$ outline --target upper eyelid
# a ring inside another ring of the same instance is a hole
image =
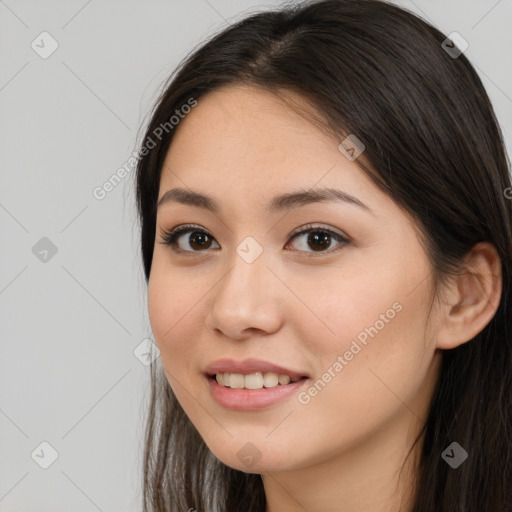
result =
[[[335,228],[325,225],[314,225],[314,223],[309,223],[294,229],[287,237],[290,237],[298,235],[308,231],[317,230],[323,230],[340,236],[348,240],[350,237],[343,232],[340,232]],[[194,224],[182,224],[168,230],[163,230],[163,235],[177,234],[181,235],[195,230],[200,232],[204,232],[216,240],[216,238],[211,234],[209,230],[198,225]]]

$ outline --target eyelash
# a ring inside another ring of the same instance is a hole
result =
[[[214,241],[215,240],[208,232],[195,225],[189,224],[185,224],[162,233],[162,244],[171,246],[172,250],[177,253],[199,253],[207,251],[183,250],[178,247],[178,238],[183,234],[191,232],[201,233],[211,237]],[[336,240],[341,246],[334,250],[320,251],[298,251],[301,252],[311,253],[313,258],[314,256],[324,254],[331,254],[340,250],[347,244],[351,242],[347,238],[327,228],[320,227],[309,224],[304,226],[291,235],[290,242],[301,235],[308,233],[322,233],[327,234]]]

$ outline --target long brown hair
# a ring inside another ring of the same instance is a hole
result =
[[[153,140],[150,151],[141,151],[136,172],[136,195],[141,232],[141,249],[146,282],[150,275],[155,235],[156,207],[162,164],[175,132],[168,119],[177,111],[224,84],[245,84],[275,92],[290,90],[300,93],[318,113],[327,132],[356,134],[366,147],[363,158],[356,161],[381,189],[413,215],[422,231],[436,280],[459,270],[462,258],[478,241],[492,242],[502,260],[502,299],[493,320],[473,340],[443,353],[442,369],[423,430],[424,438],[418,473],[419,489],[412,512],[503,512],[512,510],[512,312],[511,307],[512,213],[510,167],[499,126],[486,91],[466,56],[448,51],[444,34],[408,11],[380,0],[324,0],[305,2],[251,15],[221,31],[190,54],[169,79],[151,114],[143,141]],[[215,512],[264,512],[266,502],[261,476],[232,469],[214,457],[182,409],[157,363],[151,366],[151,398],[145,438],[143,489],[144,512],[183,512],[190,509]],[[458,469],[451,469],[440,455],[455,440],[471,454]]]

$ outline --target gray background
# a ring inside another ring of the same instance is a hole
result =
[[[148,396],[148,367],[133,353],[150,335],[133,197],[133,171],[101,201],[93,197],[93,188],[100,186],[127,161],[140,137],[139,131],[162,83],[185,54],[205,38],[250,11],[282,3],[228,0],[150,1],[121,0],[15,1],[0,1],[0,146],[0,223],[2,246],[0,273],[0,510],[4,512],[25,511],[140,511],[140,469],[143,416]],[[466,53],[483,79],[505,133],[509,154],[512,129],[512,30],[512,0],[402,1],[397,3],[422,15],[448,34],[456,30],[470,43]],[[47,52],[51,41],[38,36],[45,30],[58,42],[58,49],[45,60],[31,46],[32,42]],[[40,443],[47,442],[59,455],[46,470],[40,466],[52,462],[52,449]],[[58,250],[53,253],[43,236]]]

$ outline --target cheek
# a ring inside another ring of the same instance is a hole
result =
[[[161,352],[162,362],[168,367],[177,356],[183,361],[188,353],[192,354],[193,344],[193,321],[195,312],[202,295],[200,291],[195,292],[193,288],[183,275],[159,272],[157,266],[152,271],[148,285],[148,305],[149,319],[156,343]],[[187,338],[187,343],[183,343],[183,338]]]
[[[366,329],[370,329],[376,322],[378,331],[384,330],[398,317],[404,295],[396,278],[387,280],[384,284],[380,282],[381,277],[366,270],[361,272],[354,268],[352,272],[339,271],[334,270],[325,275],[305,279],[302,284],[297,282],[294,291],[302,300],[309,310],[298,316],[303,318],[301,330],[305,340],[312,344],[311,349],[318,353],[342,353],[349,350],[352,340],[359,338],[363,343],[369,335]],[[299,305],[303,310],[305,305]]]
[[[311,417],[315,417],[314,411],[323,419],[325,428],[332,428],[334,432],[339,426],[339,418],[344,418],[343,426],[352,425],[351,432],[363,431],[368,424],[381,425],[406,404],[414,410],[415,404],[428,377],[434,351],[432,345],[425,341],[425,329],[427,306],[425,287],[420,287],[411,295],[409,287],[398,286],[368,287],[354,283],[349,292],[343,293],[333,287],[325,292],[331,299],[322,301],[321,296],[317,296],[318,311],[323,311],[322,318],[336,334],[324,329],[327,335],[310,338],[312,344],[310,348],[317,358],[314,385],[306,390],[301,402],[311,413]],[[328,420],[324,413],[325,409],[330,411]]]
[[[352,272],[344,272],[342,276],[317,279],[314,286],[304,280],[304,286],[295,288],[297,295],[304,297],[312,312],[303,316],[301,335],[307,341],[308,351],[315,355],[314,371],[317,378],[330,379],[326,372],[337,375],[330,380],[338,383],[328,386],[333,390],[339,386],[345,389],[351,388],[372,394],[384,386],[378,379],[382,375],[383,380],[395,384],[406,392],[408,384],[424,379],[433,350],[432,345],[425,338],[428,308],[428,295],[427,280],[418,285],[425,270],[421,263],[414,266],[393,264],[385,267],[365,265],[363,273],[354,267]],[[343,357],[341,363],[337,356]]]
[[[148,284],[148,307],[150,322],[155,341],[160,351],[160,362],[174,394],[188,415],[192,415],[196,422],[200,411],[195,411],[196,403],[192,396],[197,394],[199,382],[196,376],[198,372],[197,363],[198,346],[195,340],[199,340],[201,327],[197,320],[200,305],[198,303],[204,294],[204,290],[196,295],[190,285],[191,280],[182,276],[159,273],[155,271]]]
[[[176,313],[170,290],[171,290],[153,266],[148,284],[147,293],[149,319],[156,343],[162,349],[160,345],[162,343],[165,333],[171,326],[171,319],[176,317]]]

